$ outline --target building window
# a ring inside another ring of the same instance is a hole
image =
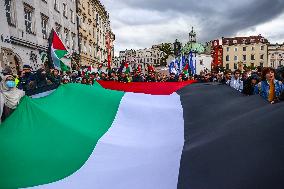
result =
[[[247,58],[246,55],[243,55],[243,61],[246,61]]]
[[[228,54],[226,57],[226,61],[230,61],[230,56]]]
[[[75,50],[76,38],[76,34],[72,33],[71,35],[72,41],[72,50],[74,51]]]
[[[47,39],[48,37],[48,30],[47,26],[48,24],[48,20],[49,18],[43,14],[41,14],[41,23],[42,29],[43,39]]]
[[[55,24],[56,28],[55,26],[56,33],[60,36],[58,37],[62,38],[61,32],[61,28],[62,26],[60,24],[56,23]]]
[[[32,34],[34,34],[33,27],[34,29],[34,8],[33,8],[30,6],[26,4],[24,6],[24,14],[25,22],[26,32]]]
[[[227,52],[229,52],[230,51],[230,47],[227,47]]]
[[[251,55],[251,60],[255,60],[255,55]]]
[[[245,47],[243,47],[243,51],[246,51],[247,48]]]
[[[264,60],[264,55],[262,55],[264,54],[260,55],[260,59],[263,60]]]
[[[237,52],[238,50],[237,46],[236,48],[235,46],[234,51]]]
[[[234,61],[238,61],[238,56],[234,56]]]
[[[234,63],[234,68],[235,70],[239,68],[238,67],[237,63]]]
[[[54,0],[54,8],[58,13],[59,11],[59,5],[58,0]]]
[[[67,6],[64,2],[63,5],[63,15],[66,19],[68,17],[67,14]]]
[[[264,46],[261,46],[261,50],[264,50]]]
[[[15,0],[5,0],[5,6],[7,21],[10,26],[16,26],[16,17],[15,12],[16,14],[15,7]]]
[[[65,44],[69,49],[69,32],[67,28],[64,28],[64,34]]]
[[[260,67],[263,67],[265,65],[262,63],[260,63]]]
[[[84,41],[83,47],[83,51],[86,55],[87,52],[86,41]]]
[[[91,15],[91,9],[90,2],[88,2],[88,14]]]
[[[254,45],[253,47],[252,45],[251,50],[254,51],[255,49]]]
[[[70,14],[71,22],[74,23],[75,23],[75,16],[74,11],[70,9]]]
[[[226,64],[226,69],[229,69],[229,64]]]

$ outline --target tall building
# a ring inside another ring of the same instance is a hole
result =
[[[216,69],[221,67],[223,67],[223,49],[222,45],[221,45],[219,40],[213,40],[211,43],[211,55],[213,59],[212,64],[212,68]]]
[[[241,70],[245,67],[259,67],[257,66],[267,67],[268,65],[268,45],[269,43],[267,39],[260,35],[257,36],[243,37],[226,38],[222,38],[223,50],[223,63],[226,69],[236,70],[237,69],[241,69]]]
[[[279,67],[284,66],[284,43],[282,44],[270,44],[268,47],[268,66],[272,67],[277,69]]]
[[[111,29],[109,15],[105,8],[99,0],[78,0],[78,10],[77,8],[79,31],[79,40],[80,46],[81,64],[87,66],[94,64],[102,63],[107,64],[108,60],[111,61],[114,55],[114,44],[115,36]]]
[[[78,51],[78,37],[76,17],[76,5],[75,0],[56,0],[52,1],[42,0],[2,0],[0,3],[0,19],[1,23],[0,32],[1,37],[0,42],[1,51],[0,52],[0,70],[6,65],[10,65],[14,73],[18,73],[22,69],[23,65],[30,65],[35,70],[44,64],[43,63],[41,55],[46,53],[48,46],[48,39],[51,29],[54,28],[57,32],[71,53]]]

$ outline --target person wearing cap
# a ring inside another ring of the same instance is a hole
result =
[[[15,78],[11,75],[5,75],[2,80],[0,86],[0,112],[1,118],[0,122],[5,120],[17,107],[21,99],[25,94],[25,92],[16,88]]]

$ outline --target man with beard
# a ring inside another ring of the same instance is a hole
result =
[[[231,80],[232,76],[232,72],[230,70],[226,70],[224,74],[224,76],[222,80],[221,81],[222,84],[227,84],[227,82]]]

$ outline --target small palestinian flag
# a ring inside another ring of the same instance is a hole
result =
[[[131,67],[128,62],[125,62],[124,69],[123,67],[123,71],[125,74],[129,74],[131,71]]]
[[[50,41],[49,44],[50,62],[52,62],[54,67],[55,68],[62,71],[66,71],[70,70],[71,66],[71,60],[68,56],[68,51],[67,49],[62,42],[57,33],[53,30],[52,29],[51,35],[49,41]]]
[[[189,64],[187,63],[183,69],[183,74],[187,75],[188,73],[189,68]]]

